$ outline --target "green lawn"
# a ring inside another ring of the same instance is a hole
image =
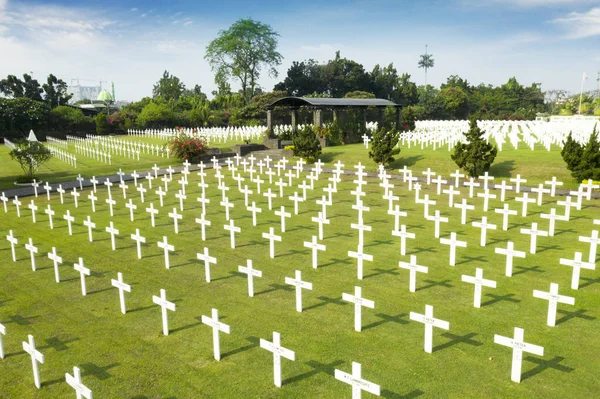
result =
[[[442,224],[441,237],[457,231],[460,239],[468,241],[467,249],[458,249],[456,268],[448,265],[448,248],[433,237],[433,223],[423,219],[423,205],[414,203],[414,194],[396,179],[395,195],[400,195],[399,206],[410,214],[401,222],[418,237],[408,241],[408,255],[400,256],[398,238],[391,236],[393,220],[387,213],[387,201],[381,199],[382,190],[373,179],[364,188],[368,194],[364,200],[371,210],[363,215],[374,231],[365,233],[365,252],[374,255],[374,262],[365,262],[365,280],[356,280],[356,261],[346,255],[349,250],[356,250],[357,232],[348,228],[357,221],[350,192],[354,188],[350,175],[340,185],[328,210],[331,225],[325,226],[326,253],[319,253],[319,269],[311,269],[311,253],[302,243],[317,234],[317,225],[310,220],[322,207],[316,205],[329,176],[323,174],[314,191],[308,191],[309,202],[300,204],[300,214],[288,219],[282,242],[276,244],[276,259],[268,258],[269,242],[260,236],[272,226],[279,232],[279,218],[267,209],[266,198],[255,193],[251,195],[263,212],[258,215],[259,226],[253,228],[251,214],[243,207],[243,197],[228,173],[229,199],[235,202],[232,217],[243,230],[236,238],[237,249],[232,250],[213,170],[208,170],[207,242],[201,242],[199,227],[193,220],[200,215],[198,176],[192,172],[180,234],[174,234],[172,219],[166,216],[177,203],[174,183],[153,229],[145,209],[150,202],[159,207],[158,196],[151,189],[142,205],[137,192],[129,191],[138,207],[135,222],[131,223],[120,190],[113,190],[118,210],[112,219],[104,202],[105,188],[99,189],[97,213],[93,213],[85,190],[75,210],[70,195],[63,206],[55,193],[50,201],[55,212],[55,230],[49,230],[47,216],[40,211],[48,205],[44,195],[34,201],[39,206],[37,225],[31,225],[28,197],[18,219],[13,205],[6,214],[0,208],[0,233],[4,237],[11,228],[19,240],[17,262],[13,264],[7,240],[0,240],[0,320],[8,330],[3,338],[7,357],[0,362],[0,398],[73,397],[73,390],[63,380],[74,365],[82,368],[83,382],[100,398],[346,398],[351,396],[351,387],[333,378],[335,368],[350,372],[352,360],[363,364],[363,378],[380,385],[385,398],[590,398],[598,395],[600,279],[597,271],[583,270],[578,292],[570,289],[571,268],[559,264],[560,257],[572,259],[576,250],[587,258],[589,245],[578,241],[580,235],[589,235],[594,228],[591,218],[600,218],[600,202],[585,202],[581,212],[573,209],[570,222],[558,222],[555,236],[538,238],[538,254],[515,260],[514,277],[504,277],[505,257],[494,253],[494,247],[506,247],[506,240],[513,240],[518,250],[528,251],[529,238],[519,233],[520,228],[539,222],[540,228],[547,229],[548,221],[538,217],[556,204],[548,196],[543,206],[531,205],[529,217],[512,217],[509,231],[488,231],[488,246],[479,247],[479,229],[472,228],[470,222],[482,218],[482,198],[469,199],[478,209],[469,214],[469,225],[460,225],[460,210],[449,208],[445,194],[439,197],[426,187],[421,194],[429,193],[438,203],[434,208],[449,216],[451,223]],[[525,341],[545,347],[544,357],[524,355],[523,380],[520,385],[510,381],[511,349],[493,343],[494,334],[512,336],[514,327],[525,328]],[[282,345],[296,352],[296,361],[282,360],[284,387],[274,388],[272,354],[257,346],[260,338],[272,339],[272,331],[282,333]],[[408,320],[410,311],[424,313],[426,303],[435,307],[434,316],[450,322],[450,331],[434,330],[434,354],[423,352],[424,325]],[[548,291],[551,281],[560,284],[560,294],[576,297],[575,306],[559,305],[557,327],[546,327],[547,301],[533,298],[533,289]],[[200,315],[210,315],[211,307],[219,310],[222,321],[231,326],[231,335],[221,334],[222,362],[212,360],[212,329],[199,323]],[[375,301],[375,309],[363,308],[363,332],[353,331],[354,306],[341,301],[342,293],[354,293],[354,286],[362,286],[364,297]],[[33,333],[46,362],[40,366],[43,388],[36,390],[31,375],[31,359],[22,350],[21,342]],[[484,288],[482,309],[473,308],[473,285],[461,282],[461,274],[474,275],[476,268],[484,268],[484,278],[498,281],[496,289]],[[152,296],[166,289],[168,299],[177,303],[177,312],[169,312],[170,336],[162,336],[160,308],[152,303]],[[294,290],[283,281],[301,269],[303,279],[313,284],[313,291],[304,291],[304,313],[296,313]],[[398,268],[398,262],[416,254],[418,263],[430,267],[428,275],[418,274],[416,294],[408,291],[408,271]],[[264,273],[255,282],[256,297],[249,298],[246,279],[236,271],[248,258]],[[121,271],[133,291],[126,295],[128,314],[120,314],[117,290],[109,283]],[[411,161],[415,170],[425,168],[427,157],[433,170],[445,172],[445,150]],[[552,176],[554,170],[542,172],[546,158],[556,153],[532,152],[528,164],[538,164],[537,169],[524,177],[534,179]],[[89,296],[81,296],[79,274],[71,266],[81,257],[93,273],[87,280]],[[212,283],[204,282],[204,264],[195,257],[205,246],[219,262],[212,267]],[[64,261],[60,268],[63,282],[54,283],[54,271],[46,255],[54,245]],[[166,271],[162,251],[155,243],[167,235],[176,252],[170,255],[172,268]],[[367,151],[360,146],[327,149],[326,154],[344,152],[350,159],[363,159]],[[39,248],[37,272],[31,272],[29,254],[23,247],[30,236]],[[128,237],[138,228],[148,241],[143,245],[143,259],[137,260],[135,242]],[[111,250],[110,237],[104,230],[112,220],[120,233],[116,252]],[[88,214],[97,225],[94,243],[87,242],[87,228],[81,224]],[[503,204],[498,199],[490,202],[489,221],[501,227],[501,216],[492,211]],[[75,218],[74,236],[69,236],[62,216],[69,209]],[[420,157],[418,149],[404,152],[394,167],[402,165],[402,159]],[[274,200],[274,207],[284,205],[293,213],[293,202],[281,199]],[[529,171],[519,164],[526,156],[515,160],[515,171]],[[521,208],[508,196],[511,209]]]

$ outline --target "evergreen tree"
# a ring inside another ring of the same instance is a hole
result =
[[[373,133],[371,148],[369,152],[369,157],[378,164],[385,165],[395,160],[394,156],[400,153],[400,149],[396,147],[399,141],[399,135],[397,131],[381,128]]]
[[[579,164],[583,151],[583,146],[576,141],[572,137],[572,132],[570,132],[564,145],[561,151],[561,155],[564,161],[566,162],[568,170],[573,171]]]
[[[294,153],[295,156],[299,156],[313,161],[319,157],[321,153],[321,147],[320,142],[315,133],[312,127],[306,125],[303,129],[299,130],[297,134],[293,137]]]
[[[397,130],[410,131],[414,131],[416,126],[416,118],[415,107],[409,106],[402,109],[401,120],[401,126]]]
[[[469,130],[464,134],[468,143],[458,143],[455,147],[451,157],[459,167],[466,171],[470,177],[476,177],[488,171],[497,154],[497,148],[486,141],[483,137],[483,133],[477,125],[475,118],[471,118]]]
[[[580,182],[587,179],[600,180],[600,143],[598,140],[598,134],[596,130],[596,126],[595,125],[592,134],[587,143],[582,149],[581,158],[580,156],[579,162],[572,172],[572,175]]]

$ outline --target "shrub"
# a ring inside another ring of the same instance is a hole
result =
[[[28,181],[29,182],[33,181],[34,175],[40,165],[48,161],[52,156],[51,152],[43,145],[37,141],[29,142],[26,140],[20,140],[15,143],[15,147],[9,154],[11,158],[19,163],[25,175],[23,179],[19,179],[20,182]]]
[[[302,129],[293,137],[294,155],[302,157],[312,161],[316,160],[321,154],[321,149],[320,142],[316,135],[314,131],[311,126],[307,126]]]
[[[369,152],[369,157],[378,164],[385,165],[395,160],[394,155],[400,154],[400,149],[396,147],[399,141],[399,136],[398,131],[381,128],[373,133],[371,148]]]
[[[208,147],[204,138],[191,136],[181,131],[177,136],[173,137],[167,144],[169,149],[173,155],[180,159],[186,159],[190,160],[195,159],[205,154],[208,149]]]
[[[497,148],[484,140],[483,133],[477,125],[475,118],[471,118],[469,130],[464,134],[468,143],[458,143],[455,147],[451,157],[459,167],[466,171],[470,177],[476,177],[488,171],[497,154]]]
[[[294,151],[295,147],[292,145],[287,145],[289,146],[286,146],[285,145],[284,150],[290,150]]]
[[[573,140],[570,133],[561,154],[567,164],[567,168],[571,170],[572,176],[580,182],[584,180],[591,179],[596,180],[600,179],[600,142],[598,142],[598,134],[596,130],[596,125],[588,141],[585,145],[581,145]]]
[[[410,107],[406,107],[402,110],[401,121],[401,130],[406,131],[414,131],[416,126],[416,113],[414,107],[408,106]]]
[[[101,112],[94,117],[94,119],[96,126],[96,133],[100,135],[109,133],[110,131],[110,126],[109,122],[108,117],[105,113]]]

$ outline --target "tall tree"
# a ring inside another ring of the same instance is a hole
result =
[[[458,166],[467,172],[469,177],[477,177],[488,171],[496,156],[498,151],[496,147],[486,141],[480,128],[478,127],[476,119],[472,117],[470,120],[469,130],[463,134],[466,139],[466,143],[458,142],[455,147],[451,157]]]
[[[277,71],[275,67],[281,64],[282,56],[277,50],[277,38],[279,34],[273,30],[270,26],[251,19],[240,19],[226,30],[221,30],[213,41],[207,46],[205,58],[210,64],[213,71],[215,71],[215,82],[221,85],[233,77],[240,81],[242,93],[247,105],[254,94],[262,69],[267,67],[269,76],[277,77]]]
[[[424,68],[425,72],[425,85],[427,85],[427,72],[429,68],[433,68],[434,66],[434,60],[432,56],[432,54],[428,54],[427,49],[428,46],[426,44],[426,52],[420,56],[420,59],[418,63],[418,67],[420,68]]]
[[[182,95],[185,90],[185,86],[178,77],[172,75],[167,71],[165,70],[162,77],[160,79],[153,87],[153,98],[160,97],[168,101],[171,100],[177,100]]]
[[[38,81],[34,79],[28,74],[23,74],[23,80],[20,79],[13,75],[8,75],[6,79],[0,80],[0,92],[9,97],[16,98],[24,97],[38,101],[42,101],[42,95],[41,97],[42,89]]]
[[[52,74],[50,74],[47,79],[47,83],[43,84],[42,88],[43,88],[45,95],[45,101],[49,104],[51,108],[55,108],[62,105],[66,105],[73,95],[67,93],[67,83]]]

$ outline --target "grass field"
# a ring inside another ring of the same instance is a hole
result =
[[[536,221],[545,230],[549,222],[539,216],[557,205],[549,196],[542,206],[530,205],[528,217],[513,216],[508,231],[501,231],[501,215],[492,212],[503,204],[493,199],[486,215],[482,210],[482,198],[467,199],[477,208],[468,214],[468,225],[460,225],[460,210],[448,208],[448,199],[425,187],[422,192],[437,200],[436,208],[451,220],[440,228],[442,238],[454,230],[469,246],[458,250],[456,268],[448,265],[448,248],[435,239],[433,223],[423,218],[423,205],[414,203],[414,195],[398,180],[393,181],[401,209],[409,213],[402,221],[418,238],[408,241],[408,255],[399,255],[399,239],[390,235],[394,225],[377,180],[369,180],[364,201],[371,211],[364,214],[365,224],[373,227],[365,236],[365,252],[374,255],[374,262],[365,262],[365,279],[356,278],[356,261],[346,253],[357,249],[357,232],[349,227],[358,220],[352,205],[353,176],[345,177],[327,214],[332,223],[325,228],[326,253],[319,252],[319,269],[311,269],[311,252],[302,245],[318,232],[310,218],[322,209],[317,203],[330,175],[323,174],[298,214],[288,220],[282,243],[276,243],[276,257],[270,260],[268,241],[260,236],[274,226],[279,233],[279,217],[268,210],[265,197],[254,192],[250,197],[262,210],[256,228],[229,173],[225,173],[229,199],[236,204],[231,216],[242,230],[236,237],[237,248],[232,251],[213,171],[208,170],[207,217],[212,223],[204,243],[194,219],[200,216],[198,177],[191,173],[184,213],[177,235],[167,214],[176,206],[174,181],[153,229],[145,209],[151,201],[159,209],[158,197],[151,189],[142,205],[136,191],[129,194],[138,207],[135,221],[131,223],[120,190],[112,190],[117,203],[115,217],[109,216],[105,188],[99,189],[96,214],[92,212],[86,189],[76,210],[69,195],[63,206],[54,193],[50,203],[56,212],[54,230],[49,229],[47,216],[40,211],[48,205],[44,195],[34,200],[40,209],[37,224],[31,225],[31,212],[23,205],[19,219],[12,204],[7,214],[0,209],[0,232],[4,237],[11,228],[19,239],[17,263],[12,263],[8,241],[0,240],[0,321],[8,328],[4,341],[7,357],[0,362],[0,398],[73,397],[73,391],[64,381],[64,374],[79,365],[85,383],[98,398],[350,398],[351,388],[333,378],[334,368],[350,372],[352,360],[363,364],[363,378],[380,385],[385,398],[591,398],[598,394],[600,291],[598,271],[582,270],[580,290],[570,290],[571,268],[559,264],[560,257],[572,259],[576,250],[587,256],[590,245],[577,241],[580,235],[589,236],[594,227],[591,218],[600,218],[600,202],[586,201],[581,211],[572,210],[570,222],[557,222],[556,235],[538,239],[538,254],[515,260],[514,277],[504,277],[505,257],[494,253],[494,247],[506,247],[506,240],[513,240],[517,250],[528,251],[529,238],[518,231]],[[494,334],[512,336],[514,327],[525,328],[525,341],[545,347],[544,357],[524,355],[522,384],[510,382],[511,349],[493,343]],[[296,352],[296,361],[282,360],[283,388],[274,388],[272,354],[258,347],[259,338],[271,340],[273,330],[282,333],[282,345]],[[449,331],[435,329],[432,355],[423,352],[423,325],[409,320],[409,312],[424,313],[426,303],[435,307],[435,317],[451,322]],[[546,327],[547,302],[531,296],[534,289],[547,291],[551,282],[560,284],[560,294],[576,297],[575,306],[559,305],[557,327]],[[217,308],[223,322],[231,325],[231,335],[221,334],[222,361],[212,359],[212,329],[199,323],[200,315],[210,315],[211,308]],[[342,293],[353,293],[356,285],[362,287],[364,297],[375,301],[375,309],[363,308],[363,332],[353,331],[354,306],[341,300]],[[39,391],[33,387],[30,359],[20,344],[32,333],[46,361],[40,368],[43,385]],[[484,288],[482,309],[473,308],[473,285],[461,282],[461,274],[474,275],[476,268],[484,268],[484,278],[497,280],[497,289]],[[304,291],[304,312],[296,313],[294,289],[284,284],[284,277],[291,277],[300,269],[304,280],[313,283],[313,291]],[[157,295],[166,288],[167,298],[177,304],[177,312],[169,312],[170,336],[162,336],[160,308],[152,303],[152,295]],[[403,151],[402,157],[417,158],[410,167],[444,171],[443,152],[418,156],[418,151]],[[420,265],[429,266],[429,274],[418,274],[416,294],[408,291],[408,271],[397,268],[399,260],[407,261],[412,253]],[[249,258],[264,276],[255,280],[256,297],[247,297],[247,280],[236,271]],[[120,271],[133,290],[126,297],[128,314],[120,314],[117,290],[109,283]],[[479,247],[479,231],[469,224],[485,214],[499,229],[488,232],[487,247]],[[212,267],[212,283],[204,282],[204,265],[195,256],[206,246],[219,263]],[[89,295],[81,297],[79,274],[72,269],[80,256],[93,273],[87,280]],[[60,267],[63,282],[55,284],[52,264],[46,255],[54,245],[65,261]],[[162,250],[155,245],[165,234],[175,247],[170,270],[165,270]],[[37,273],[31,270],[28,252],[22,247],[30,237],[39,248]],[[514,172],[530,170],[519,163],[537,164],[537,151],[514,160]],[[138,228],[146,239],[141,260],[137,259],[135,242],[128,237]],[[110,236],[104,230],[112,219],[119,232],[116,251],[111,251]],[[97,225],[93,243],[89,243],[83,221],[88,214]],[[74,235],[69,237],[63,215],[68,208],[75,217]],[[350,159],[363,159],[364,146],[343,147]],[[291,200],[276,198],[274,208],[285,205],[288,212],[294,212]],[[540,164],[530,179],[551,177],[552,168],[544,175]],[[521,209],[513,194],[507,197],[511,209]],[[542,165],[548,153],[538,152]],[[332,147],[324,155],[342,151]]]

